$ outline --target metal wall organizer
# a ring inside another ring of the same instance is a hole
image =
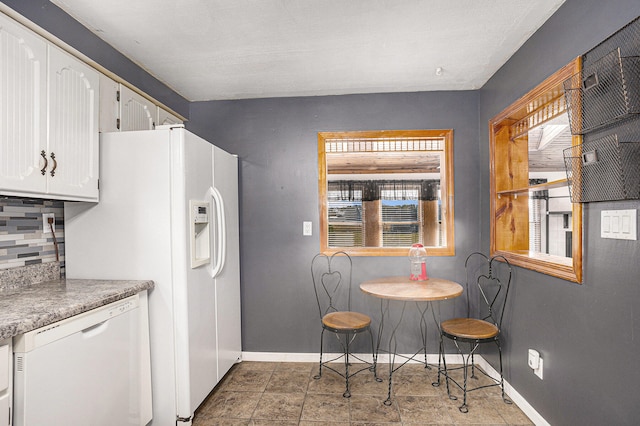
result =
[[[640,16],[582,56],[583,70],[564,82],[564,90],[572,135],[583,135],[583,143],[564,150],[564,159],[572,202],[584,202],[640,199],[640,141],[640,108]]]
[[[619,142],[616,133],[603,138],[587,142],[564,150],[564,159],[572,202],[585,202],[630,199],[640,199],[640,142]]]
[[[636,56],[628,57],[621,56],[619,47],[613,51],[564,82],[565,95],[572,134],[584,134],[635,114],[640,114],[640,57]]]

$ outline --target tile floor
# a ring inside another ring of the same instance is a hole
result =
[[[450,400],[447,396],[445,385],[434,387],[430,384],[438,377],[435,368],[427,371],[422,364],[407,364],[394,374],[393,385],[393,402],[390,407],[383,404],[387,394],[388,381],[376,382],[371,372],[363,371],[352,379],[351,398],[343,398],[344,379],[328,370],[324,370],[321,378],[316,381],[313,377],[317,372],[317,363],[243,362],[235,365],[196,412],[193,426],[230,425],[251,425],[255,426],[278,425],[326,426],[423,425],[528,425],[533,424],[515,404],[508,405],[501,400],[499,387],[492,387],[473,392],[468,395],[469,414],[460,413],[458,409],[459,402]],[[379,366],[383,378],[388,369],[387,364]]]

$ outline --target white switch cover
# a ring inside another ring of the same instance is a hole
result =
[[[629,210],[603,210],[601,213],[601,237],[603,238],[629,240],[637,240],[637,209],[631,209]]]
[[[312,222],[310,221],[304,221],[303,224],[303,236],[311,236],[312,234]]]

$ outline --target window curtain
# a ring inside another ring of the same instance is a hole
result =
[[[383,198],[389,200],[394,200],[417,199],[423,201],[433,201],[438,200],[438,189],[440,184],[440,180],[380,180],[360,181],[342,180],[340,181],[330,181],[328,184],[328,190],[336,193],[337,199],[332,199],[332,201],[375,201]]]

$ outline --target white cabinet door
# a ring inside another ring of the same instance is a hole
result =
[[[158,116],[156,121],[156,125],[167,125],[182,124],[183,122],[182,120],[167,111],[162,108],[158,107]]]
[[[0,15],[0,194],[19,196],[43,196],[56,199],[83,200],[98,200],[98,117],[99,77],[96,71],[74,57],[48,43],[37,35],[4,15]]]
[[[99,73],[92,68],[58,48],[50,45],[49,64],[49,140],[48,153],[50,165],[48,171],[48,193],[74,198],[98,199],[98,171]]]
[[[158,125],[183,124],[181,119],[156,105],[151,101],[128,87],[118,83],[105,75],[100,74],[100,132],[147,130],[153,129]]]
[[[118,83],[100,72],[100,91],[99,132],[109,132],[118,131],[119,111],[119,103],[118,99],[120,87]]]
[[[46,42],[7,17],[0,14],[0,190],[6,193],[10,190],[41,193],[46,190],[46,179],[41,171],[45,165],[45,161],[41,154],[46,154],[47,123],[46,118],[46,81],[47,47]]]
[[[157,115],[156,109],[157,107],[154,103],[125,86],[121,84],[120,87],[120,131],[147,130],[152,130],[156,127],[154,121]]]

